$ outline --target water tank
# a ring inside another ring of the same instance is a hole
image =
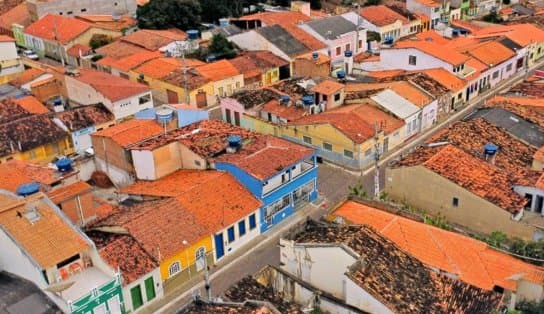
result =
[[[311,95],[306,95],[302,97],[302,101],[305,106],[308,106],[314,104],[314,97]]]
[[[484,145],[484,154],[490,156],[494,156],[497,152],[498,151],[498,147],[495,145],[491,143],[489,143]]]
[[[56,168],[57,166],[58,171],[63,172],[68,172],[72,170],[72,160],[68,158],[61,158],[55,162]]]
[[[284,96],[281,96],[280,101],[282,103],[288,103],[290,100],[290,96],[286,95],[282,95]]]
[[[173,110],[168,108],[160,108],[162,109],[158,109],[156,112],[157,119],[159,123],[169,123],[171,120],[172,122],[173,114]]]
[[[237,135],[231,135],[227,137],[228,145],[227,151],[230,152],[236,152],[241,146],[241,136]]]
[[[347,50],[344,52],[344,56],[347,57],[351,57],[353,56],[353,52],[351,50]]]
[[[340,79],[344,79],[346,76],[346,74],[344,70],[339,70],[336,74],[337,78]]]
[[[206,62],[212,62],[216,61],[216,59],[215,55],[210,55],[206,58]]]
[[[40,189],[40,184],[35,182],[30,182],[32,183],[27,183],[19,186],[18,188],[17,186],[16,192],[18,195],[26,197],[27,196],[37,193]]]
[[[223,18],[219,19],[219,26],[222,27],[227,27],[229,24],[229,20],[226,18]]]
[[[313,52],[312,54],[312,58],[315,60],[317,60],[319,56],[320,55],[316,52]]]
[[[194,29],[190,29],[192,30],[188,30],[187,33],[189,40],[198,40],[199,38],[199,31]]]
[[[62,104],[62,99],[58,98],[57,98],[53,100],[53,105],[56,106],[61,106]]]

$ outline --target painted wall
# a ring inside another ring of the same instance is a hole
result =
[[[541,205],[540,208],[537,208],[537,196],[540,196],[544,198],[544,191],[535,187],[525,186],[515,186],[514,189],[515,192],[523,196],[527,194],[531,194],[532,196],[531,208],[526,208],[525,212],[532,212],[539,213],[544,216],[544,204]]]
[[[222,80],[214,81],[213,84],[213,97],[214,95],[213,101],[208,105],[219,105],[218,98],[221,97],[227,97],[232,95],[236,91],[240,89],[244,86],[243,74],[239,74]]]
[[[12,75],[23,71],[24,67],[17,53],[15,42],[4,41],[6,42],[0,42],[0,81],[2,76]]]
[[[386,168],[385,190],[394,200],[404,201],[416,207],[427,210],[431,213],[443,215],[448,221],[462,225],[472,230],[488,234],[494,231],[501,231],[510,236],[516,236],[526,239],[532,239],[535,228],[513,220],[510,213],[448,180],[421,166],[412,166],[414,167]],[[458,199],[459,205],[454,208],[453,203],[454,196]],[[414,184],[414,182],[425,182],[425,184]]]
[[[211,236],[206,236],[193,244],[189,244],[187,249],[180,249],[180,251],[173,256],[169,257],[163,256],[160,266],[160,272],[162,280],[165,281],[171,278],[169,274],[169,268],[172,263],[176,262],[180,262],[182,272],[186,269],[188,265],[194,265],[196,258],[196,253],[199,248],[205,248],[206,254],[211,253],[213,249]],[[172,277],[173,277],[181,273],[173,274]]]
[[[425,53],[419,50],[411,48],[394,48],[390,49],[381,49],[380,54],[380,65],[383,70],[403,69],[409,71],[437,68],[443,68],[452,73],[453,73],[453,66],[446,62]],[[409,56],[416,56],[416,65],[409,65]]]
[[[261,210],[258,207],[256,210],[233,224],[226,227],[215,234],[216,235],[222,234],[223,238],[223,243],[224,255],[219,260],[235,252],[246,244],[260,234],[260,230],[256,227],[250,230],[249,220],[249,216],[254,214],[257,222],[261,220],[260,215]],[[228,236],[228,229],[233,228],[235,236],[234,241],[229,241]],[[246,233],[243,235],[240,234],[239,224],[244,224]],[[216,244],[214,240],[213,243],[214,251],[217,252]],[[216,254],[213,255],[216,263],[218,260]],[[218,208],[214,210],[220,211],[221,209]]]
[[[393,312],[375,298],[359,286],[346,276],[344,274],[344,279],[346,283],[346,303],[356,307],[364,311],[371,313],[389,314],[393,314]]]
[[[46,164],[50,162],[53,158],[59,155],[68,155],[74,153],[72,145],[68,136],[54,143],[50,143],[37,147],[33,149],[22,152],[17,152],[17,151],[13,154],[4,156],[1,158],[7,158],[11,157],[17,160],[26,160],[31,161],[42,164]]]
[[[56,0],[43,2],[38,0],[33,0],[28,2],[28,9],[32,19],[34,21],[49,13],[53,14],[74,15],[78,15],[85,11],[85,14],[110,15],[114,12],[118,12],[124,15],[135,15],[137,6],[135,0],[123,0],[114,3],[108,0],[80,0],[76,1],[70,0]]]
[[[137,309],[139,310],[146,307],[148,303],[154,300],[161,299],[164,294],[163,288],[162,281],[159,268],[156,269],[125,286],[122,289],[126,312],[134,312],[131,290],[137,286],[139,286],[141,295],[142,296],[143,306]],[[153,278],[155,293],[155,297],[151,298],[147,297],[145,282],[149,278]]]
[[[422,109],[421,130],[424,130],[430,128],[437,120],[438,104],[438,100],[434,99]]]

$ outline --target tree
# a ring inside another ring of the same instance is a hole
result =
[[[102,34],[94,34],[91,38],[89,44],[89,45],[92,49],[96,49],[108,44],[113,40],[112,38],[106,35]]]
[[[494,23],[501,23],[502,21],[501,17],[496,12],[492,11],[494,12],[490,12],[487,16],[486,14],[482,19],[487,22]]]
[[[220,18],[227,17],[233,15],[232,13],[231,0],[200,0],[200,4],[202,11],[201,18],[203,22],[216,23]]]
[[[318,10],[322,9],[321,0],[310,0],[310,3],[311,9]]]
[[[366,3],[365,1],[364,6],[380,5],[378,4],[380,4],[380,0],[366,0]]]
[[[367,34],[367,42],[368,42],[374,41],[381,42],[381,37],[379,33],[371,31],[368,31]]]
[[[231,58],[236,56],[236,50],[234,46],[231,42],[226,39],[226,37],[221,34],[217,34],[212,37],[211,43],[208,47],[208,55],[214,55],[217,59],[224,58]]]
[[[498,231],[495,231],[491,233],[487,239],[487,243],[492,246],[500,248],[508,239],[507,235],[502,232]]]
[[[141,28],[156,29],[164,29],[173,27],[185,30],[197,27],[200,23],[201,8],[199,4],[196,0],[152,0],[143,6],[137,9],[138,26]]]

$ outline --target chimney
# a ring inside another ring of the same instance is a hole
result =
[[[484,154],[485,160],[491,163],[491,164],[495,164],[495,157],[498,152],[498,148],[495,144],[489,143],[484,145]]]

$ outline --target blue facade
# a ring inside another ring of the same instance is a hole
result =
[[[221,170],[229,172],[255,196],[263,202],[263,206],[260,210],[259,225],[261,233],[263,233],[284,220],[305,204],[316,199],[318,194],[317,187],[317,163],[315,154],[310,157],[313,163],[313,167],[303,172],[294,178],[291,178],[290,172],[293,167],[304,162],[303,159],[296,163],[285,168],[269,178],[264,180],[257,179],[242,169],[233,164],[220,162],[216,162],[215,167],[217,170]],[[263,195],[263,187],[267,181],[283,174],[289,175],[290,180],[284,183]]]

